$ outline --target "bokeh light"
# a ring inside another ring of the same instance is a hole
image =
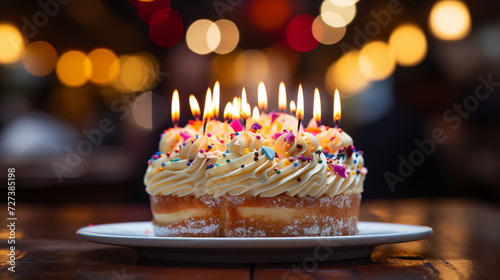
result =
[[[325,78],[325,86],[332,95],[336,88],[343,93],[343,96],[349,96],[360,92],[365,89],[370,85],[370,81],[364,76],[359,67],[359,51],[350,51],[342,56],[328,68]]]
[[[317,16],[314,21],[312,26],[312,30],[314,38],[318,41],[323,44],[329,45],[334,44],[341,40],[344,36],[346,32],[346,27],[344,26],[338,28],[332,27],[324,22],[321,16]]]
[[[156,76],[156,71],[153,64],[149,60],[143,56],[139,55],[124,55],[119,57],[120,69],[118,74],[111,84],[115,89],[121,92],[126,93],[137,92],[145,90],[151,86],[151,81],[154,81]]]
[[[325,0],[321,6],[321,16],[324,22],[330,26],[339,28],[348,24],[353,20],[356,13],[356,6],[354,0],[344,0],[343,3],[346,6],[338,6],[331,1]],[[350,5],[347,4],[350,2]]]
[[[218,28],[220,32],[220,41],[218,45],[213,52],[220,54],[227,54],[235,49],[239,41],[239,32],[237,26],[232,21],[226,20],[219,20],[215,22],[215,23]]]
[[[55,69],[57,61],[57,53],[55,49],[52,45],[47,42],[43,41],[36,41],[27,46],[24,56],[22,61],[25,68],[30,74],[37,76],[46,76]]]
[[[362,73],[369,79],[373,81],[383,80],[389,77],[394,71],[396,66],[396,62],[394,53],[390,47],[385,42],[379,41],[375,41],[369,43],[363,47],[360,51],[359,56],[359,67]]]
[[[234,86],[239,84],[238,75],[235,69],[236,60],[242,52],[240,49],[236,49],[228,54],[222,55],[216,55],[212,60],[211,69],[212,75],[214,79],[219,79],[220,83],[228,87]]]
[[[237,79],[240,84],[258,84],[260,81],[265,80],[268,74],[269,64],[266,55],[262,51],[253,49],[249,49],[244,51],[238,55],[238,57],[235,62],[235,70]]]
[[[165,8],[156,12],[151,19],[149,27],[149,34],[153,42],[159,46],[164,47],[170,47],[178,43],[182,39],[184,31],[184,28],[181,15],[174,9],[169,8]]]
[[[469,34],[471,27],[471,20],[468,8],[464,2],[455,0],[453,1],[437,1],[432,8],[429,17],[429,26],[431,31],[436,38],[444,40],[461,40]]]
[[[91,63],[89,59],[83,52],[77,51],[68,51],[61,56],[58,61],[56,67],[56,73],[60,81],[65,85],[71,87],[78,87],[84,85],[88,81],[90,77],[92,72],[92,68]]]
[[[312,32],[312,28],[314,17],[310,15],[306,14],[301,14],[292,19],[289,23],[287,27],[286,34],[287,42],[291,48],[297,51],[304,52],[310,51],[316,47],[319,43],[314,37]]]
[[[207,54],[215,50],[219,44],[221,40],[221,34],[217,25],[213,22],[209,20],[205,19],[201,19],[192,23],[189,27],[186,33],[186,43],[190,50],[198,54],[202,55]]]
[[[169,8],[170,8],[170,0],[139,0],[136,5],[138,14],[141,19],[146,23],[149,24],[151,20],[155,13],[162,9]]]
[[[92,72],[90,77],[90,81],[98,85],[108,85],[118,74],[120,66],[119,61],[115,53],[109,49],[103,48],[98,48],[89,53],[88,57],[92,65]]]
[[[350,6],[354,3],[356,3],[360,0],[329,0],[331,3],[337,6],[342,7]]]
[[[23,54],[25,50],[25,46],[22,34],[17,27],[9,24],[0,24],[0,63],[9,64],[17,62],[21,59]]]
[[[255,0],[250,3],[249,15],[251,20],[256,27],[262,30],[266,31],[270,31],[278,29],[284,25],[290,17],[292,8],[289,1],[283,0]]]
[[[421,62],[425,58],[427,51],[427,41],[424,33],[418,26],[411,24],[405,24],[398,27],[394,30],[390,36],[389,40],[389,44],[395,55],[396,61],[399,65],[408,67],[413,66]]]

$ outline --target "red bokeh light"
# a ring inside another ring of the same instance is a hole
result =
[[[287,42],[292,49],[302,52],[306,52],[310,51],[316,47],[319,43],[314,37],[312,31],[312,25],[315,18],[313,16],[306,14],[301,14],[292,19],[287,26],[286,35]]]
[[[170,0],[156,0],[148,2],[143,2],[139,1],[136,5],[139,17],[146,23],[149,24],[152,18],[155,13],[162,9],[169,8],[170,8]]]
[[[255,25],[258,28],[262,30],[269,31],[275,30],[283,26],[290,17],[291,11],[291,7],[289,2],[285,0],[255,0],[251,2],[250,7],[249,15],[251,20]]]
[[[183,37],[184,29],[182,19],[178,11],[174,9],[169,8],[165,8],[160,10],[155,13],[151,19],[149,29],[149,33],[151,38],[156,45],[163,47],[170,47],[174,45],[180,41]]]

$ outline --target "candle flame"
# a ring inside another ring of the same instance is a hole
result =
[[[314,94],[313,113],[313,117],[317,124],[319,125],[321,122],[321,107],[320,94],[318,88],[315,88]]]
[[[189,100],[191,110],[192,114],[195,119],[198,119],[201,114],[200,109],[199,103],[194,95],[190,95]]]
[[[252,118],[255,120],[258,120],[260,118],[260,114],[259,109],[255,106],[254,106],[252,114]]]
[[[299,119],[303,119],[304,107],[304,101],[302,85],[300,84],[299,84],[297,100],[297,112],[296,117]]]
[[[233,98],[232,107],[232,111],[231,116],[232,114],[232,119],[238,119],[240,118],[239,114],[240,108],[239,101],[237,97],[235,97]]]
[[[290,101],[290,111],[291,115],[294,115],[296,110],[296,106],[294,101],[292,101],[294,100]]]
[[[219,115],[220,99],[220,84],[217,80],[214,86],[212,102],[214,117],[216,119],[218,119]]]
[[[243,105],[243,111],[242,109],[245,118],[247,119],[248,118],[251,116],[251,108],[250,104],[246,103],[248,104]]]
[[[241,103],[238,105],[240,105],[240,109],[242,112],[247,103],[247,96],[245,87],[243,87],[242,90],[241,99]]]
[[[213,114],[212,97],[211,90],[209,87],[207,90],[204,108],[203,117],[203,121],[208,121]]]
[[[335,125],[336,123],[337,125],[340,120],[341,116],[341,106],[340,97],[338,89],[335,90],[334,101],[334,106],[333,110],[334,112],[333,114],[334,120]]]
[[[224,118],[225,120],[229,119],[232,115],[232,103],[230,102],[228,102],[225,107],[224,112]]]
[[[175,90],[174,90],[172,98],[171,111],[171,115],[172,121],[174,124],[176,127],[179,120],[180,113],[180,109],[179,94],[177,89]]]
[[[280,111],[284,112],[286,110],[287,102],[286,90],[285,86],[283,82],[281,82],[279,86],[279,107]]]
[[[266,88],[263,82],[261,81],[258,86],[258,105],[261,111],[264,112],[267,108],[267,102],[268,104]]]

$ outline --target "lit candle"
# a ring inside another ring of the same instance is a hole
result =
[[[210,88],[207,89],[207,90],[204,108],[203,117],[203,123],[204,121],[203,128],[203,134],[205,134],[206,127],[207,123],[210,119],[213,114],[212,97]]]
[[[247,103],[247,96],[245,87],[243,87],[242,90],[241,98],[240,109],[242,111],[244,110]]]
[[[190,95],[189,99],[190,107],[192,114],[196,121],[199,121],[199,117],[201,113],[200,110],[199,104],[195,96],[194,95]]]
[[[228,120],[232,115],[232,106],[231,102],[228,102],[225,107],[224,112],[224,121],[227,122],[228,122]]]
[[[337,88],[334,95],[333,116],[333,117],[335,125],[335,128],[339,129],[338,128],[341,116],[341,106],[339,92]]]
[[[260,114],[259,109],[255,106],[254,106],[252,114],[252,118],[255,120],[258,120],[260,118]]]
[[[283,114],[286,109],[287,102],[286,91],[285,86],[283,82],[281,82],[279,86],[279,104],[279,108],[282,114]]]
[[[304,109],[304,105],[303,90],[301,84],[299,84],[297,100],[297,111],[296,116],[298,120],[297,135],[298,136],[300,132],[300,127],[303,117]]]
[[[320,126],[321,120],[321,105],[320,96],[318,88],[315,88],[314,94],[313,113],[313,117],[316,122],[317,126]]]
[[[174,127],[175,128],[177,129],[180,115],[180,109],[179,94],[177,89],[175,90],[174,90],[172,98],[171,111],[171,116]]]
[[[220,97],[220,86],[219,81],[216,81],[215,85],[214,86],[212,101],[213,111],[214,115],[214,119],[217,120],[219,116]]]
[[[264,114],[267,109],[267,94],[265,86],[263,82],[259,82],[258,89],[258,104],[260,111]]]
[[[232,120],[239,119],[239,112],[240,108],[239,101],[237,97],[235,97],[233,98],[232,107]]]
[[[290,111],[291,115],[294,115],[296,110],[296,106],[294,101],[292,100],[290,103]]]

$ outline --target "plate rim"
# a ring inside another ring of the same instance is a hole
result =
[[[134,222],[110,223],[82,227],[76,231],[77,235],[84,240],[96,243],[121,246],[134,247],[143,247],[163,249],[191,249],[201,250],[206,249],[211,250],[215,249],[222,250],[239,249],[237,250],[286,249],[315,248],[319,245],[329,247],[351,247],[374,246],[386,244],[415,241],[427,238],[433,234],[433,229],[428,226],[392,223],[369,221],[362,221],[358,222],[358,229],[361,225],[361,230],[366,226],[385,226],[406,228],[408,230],[402,231],[397,231],[386,233],[344,236],[312,236],[290,237],[167,237],[127,235],[121,234],[116,235],[105,233],[97,233],[93,231],[96,228],[105,227],[138,225],[143,227],[148,224],[151,225],[151,221],[138,221]]]

